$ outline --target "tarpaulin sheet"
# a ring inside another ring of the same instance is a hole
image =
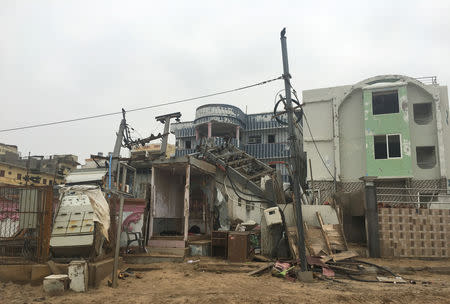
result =
[[[99,186],[89,185],[76,185],[72,186],[64,186],[59,189],[61,197],[67,194],[84,194],[88,196],[89,200],[94,211],[93,221],[100,224],[102,234],[108,241],[108,232],[110,225],[110,211],[108,203],[105,198],[104,195]]]

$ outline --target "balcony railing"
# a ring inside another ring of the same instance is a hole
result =
[[[421,82],[426,85],[438,85],[437,80],[437,76],[427,76],[423,77],[413,78]]]

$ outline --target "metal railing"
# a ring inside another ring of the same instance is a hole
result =
[[[421,82],[426,85],[438,85],[437,80],[437,76],[424,76],[426,77],[421,77],[413,78]]]
[[[376,187],[377,195],[377,202],[381,204],[385,204],[394,206],[399,205],[407,205],[418,206],[423,208],[429,208],[431,204],[435,204],[437,206],[442,205],[446,205],[450,207],[450,192],[448,189],[428,188],[410,188],[380,187]]]
[[[43,262],[48,259],[53,209],[53,191],[52,187],[36,187],[0,186],[0,264],[8,264],[38,262]]]

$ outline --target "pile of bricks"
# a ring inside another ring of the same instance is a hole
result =
[[[381,257],[450,257],[450,210],[432,209],[398,208],[379,208],[379,232],[381,252]]]

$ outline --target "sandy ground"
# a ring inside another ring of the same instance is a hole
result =
[[[224,271],[217,270],[217,261],[201,259],[201,267],[185,263],[165,263],[145,265],[154,269],[143,273],[143,278],[130,277],[119,281],[120,285],[116,290],[107,286],[107,278],[99,289],[92,289],[85,293],[77,293],[69,291],[60,296],[50,297],[45,295],[41,286],[21,285],[10,283],[0,283],[0,303],[105,303],[263,303],[422,303],[450,303],[450,275],[433,273],[426,271],[414,272],[403,277],[418,280],[417,284],[364,283],[347,280],[343,283],[327,282],[317,280],[313,283],[290,282],[286,280],[274,277],[267,273],[259,277],[250,277],[246,273],[251,267],[223,267]],[[371,260],[381,265],[403,267],[422,266],[435,267],[446,267],[450,266],[449,260],[441,261],[393,260],[379,260]],[[213,272],[201,270],[213,263],[216,263],[209,269]],[[432,284],[423,284],[418,281],[428,281]]]

